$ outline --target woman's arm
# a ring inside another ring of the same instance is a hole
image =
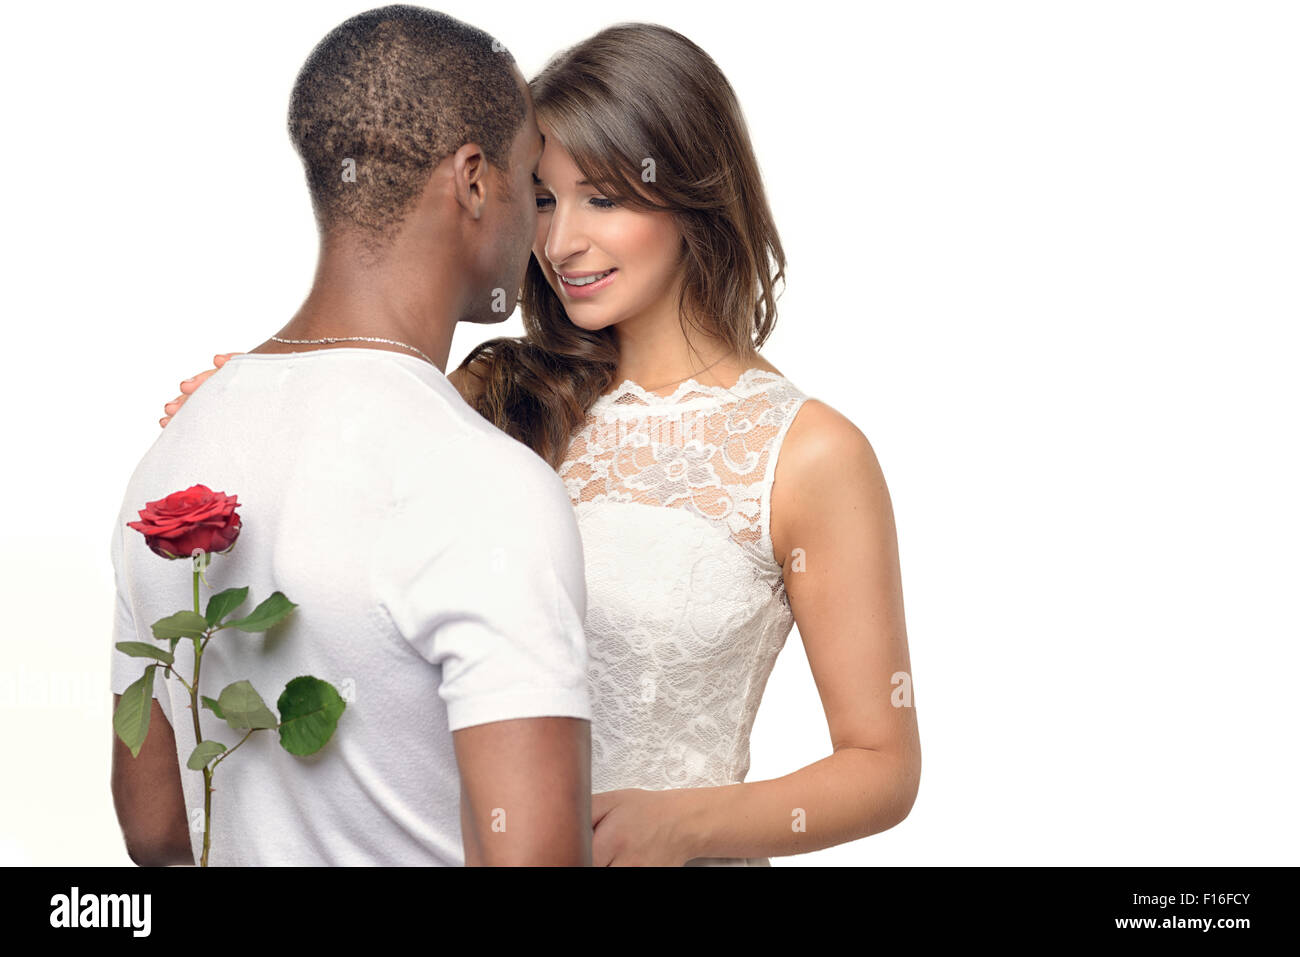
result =
[[[680,827],[688,857],[748,857],[789,855],[830,847],[888,829],[907,817],[919,789],[921,754],[911,681],[895,525],[889,492],[870,442],[849,420],[821,402],[807,400],[789,429],[778,460],[772,496],[772,535],[775,553],[783,556],[786,588],[825,712],[833,754],[781,778],[716,787],[683,790]]]
[[[224,364],[232,356],[242,354],[238,352],[214,355],[214,368],[210,369],[182,382],[180,386],[182,394],[164,406],[166,414],[159,422],[160,427],[165,428],[171,419],[194,391]]]

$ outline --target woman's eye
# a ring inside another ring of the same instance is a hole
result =
[[[553,208],[555,201],[553,197],[538,195],[535,198],[538,211],[547,210]],[[616,202],[600,197],[593,197],[589,200],[594,207],[601,209],[611,209],[617,206]]]

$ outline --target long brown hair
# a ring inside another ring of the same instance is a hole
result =
[[[682,235],[680,321],[728,343],[736,354],[751,360],[772,331],[776,320],[775,281],[784,281],[785,260],[741,108],[728,81],[711,58],[688,38],[659,24],[625,23],[609,27],[555,56],[530,84],[537,115],[592,185],[608,198],[631,209],[669,211]],[[573,325],[535,257],[530,261],[521,291],[524,338],[499,337],[477,345],[460,365],[483,383],[473,403],[479,413],[559,469],[572,436],[593,402],[613,385],[619,353],[612,326],[591,332]]]

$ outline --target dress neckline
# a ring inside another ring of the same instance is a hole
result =
[[[767,386],[771,381],[785,379],[782,375],[760,367],[752,367],[742,372],[733,386],[729,387],[703,384],[691,377],[678,385],[666,396],[647,391],[631,379],[625,379],[616,389],[598,396],[591,409],[605,409],[613,404],[624,407],[681,405],[684,395],[704,393],[703,397],[712,399],[722,397],[744,398],[758,390],[754,386]],[[626,397],[632,397],[636,402],[617,402]]]

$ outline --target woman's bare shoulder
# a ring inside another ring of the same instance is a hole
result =
[[[868,503],[871,509],[888,508],[888,494],[882,469],[869,439],[850,419],[825,402],[809,398],[802,402],[780,448],[772,493],[772,535],[774,544],[779,554],[793,529],[810,520],[817,521],[818,512],[851,509]]]
[[[816,468],[847,457],[860,456],[871,449],[870,443],[864,433],[847,417],[825,402],[808,397],[801,404],[782,444],[781,458],[799,469]]]

